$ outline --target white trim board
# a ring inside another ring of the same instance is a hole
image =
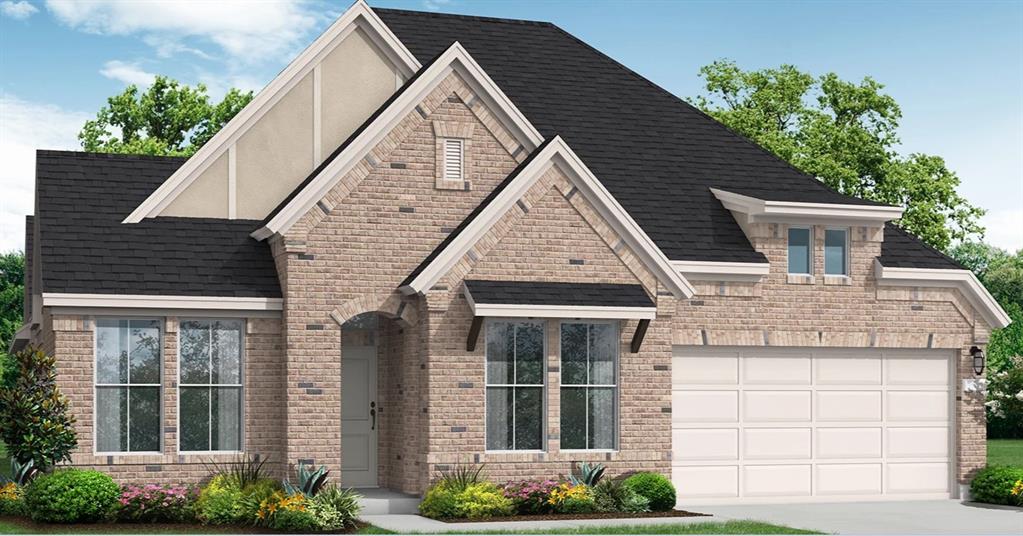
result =
[[[557,166],[594,207],[602,218],[621,236],[637,256],[675,297],[692,297],[696,290],[672,265],[664,254],[585,165],[560,136],[555,136],[515,177],[437,257],[407,285],[398,289],[407,294],[422,293],[429,289],[455,265],[479,239],[483,237],[500,219],[532,186],[552,166]]]
[[[459,43],[455,42],[443,53],[354,139],[341,153],[328,164],[282,209],[262,227],[251,234],[256,240],[263,240],[275,234],[283,234],[322,198],[412,111],[430,93],[451,73],[457,73],[490,110],[510,131],[529,153],[542,143],[543,137],[489,76]]]
[[[715,188],[709,189],[726,209],[744,214],[748,223],[772,222],[787,223],[803,223],[821,225],[857,225],[880,226],[886,222],[900,218],[903,212],[901,207],[888,206],[774,201],[760,199]]]
[[[769,274],[770,265],[766,263],[728,262],[714,261],[680,261],[672,260],[671,265],[689,280],[699,280],[757,282],[763,277]]]
[[[503,304],[482,304],[476,303],[467,287],[463,284],[463,293],[474,315],[478,317],[528,318],[599,319],[654,319],[656,315],[656,307],[595,306],[559,305]]]
[[[42,298],[44,307],[85,307],[108,308],[141,309],[147,310],[162,309],[213,310],[232,311],[281,311],[283,307],[283,298],[188,296],[137,295],[115,294],[49,293],[43,293]]]
[[[949,287],[958,289],[976,310],[992,328],[1004,328],[1013,321],[971,271],[958,269],[932,269],[885,267],[875,258],[875,275],[878,285],[925,287]]]
[[[138,223],[143,219],[159,215],[167,206],[241,137],[254,124],[307,75],[338,45],[357,28],[361,28],[402,74],[407,79],[420,69],[421,65],[415,57],[386,26],[363,0],[357,0],[354,4],[254,97],[252,101],[248,104],[129,215],[122,223]]]

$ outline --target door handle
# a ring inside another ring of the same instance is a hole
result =
[[[376,420],[376,415],[375,402],[371,402],[370,407],[371,426],[371,430],[375,430]]]

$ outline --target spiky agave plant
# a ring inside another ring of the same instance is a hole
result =
[[[573,474],[569,476],[570,482],[574,485],[585,485],[592,488],[598,484],[602,477],[606,469],[603,465],[598,463],[591,465],[585,462],[579,465],[580,476]]]
[[[321,465],[319,468],[313,469],[306,464],[300,463],[297,470],[298,482],[298,486],[293,485],[289,481],[285,480],[283,484],[285,491],[290,495],[301,493],[307,497],[313,497],[320,491],[328,479],[329,471],[325,466]]]

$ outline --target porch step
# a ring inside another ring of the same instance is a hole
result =
[[[363,496],[359,501],[362,515],[405,514],[418,514],[418,506],[421,501],[420,497],[381,488],[358,488],[354,490]]]

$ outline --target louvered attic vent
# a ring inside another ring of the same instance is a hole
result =
[[[460,181],[463,180],[464,144],[462,139],[446,139],[444,142],[444,180]]]

